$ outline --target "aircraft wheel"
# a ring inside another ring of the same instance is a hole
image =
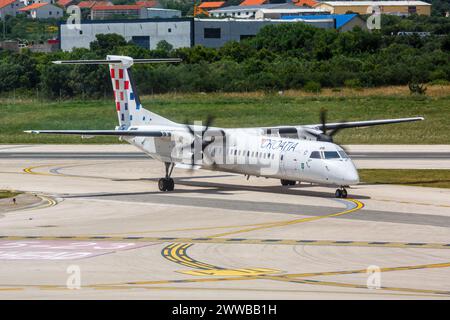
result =
[[[171,178],[160,178],[158,182],[158,186],[160,191],[173,191],[174,189],[174,180]]]
[[[174,189],[174,180],[172,178],[168,178],[170,179],[167,179],[167,191],[173,191]]]
[[[167,191],[167,186],[166,179],[164,178],[160,178],[158,182],[158,186],[160,191]]]
[[[296,181],[289,181],[289,185],[296,185]]]
[[[341,193],[341,197],[343,198],[347,198],[347,193],[346,189],[342,189]]]
[[[280,182],[281,180],[281,185],[284,186],[286,186],[290,184],[290,180],[281,179]]]
[[[341,189],[336,189],[335,193],[335,197],[337,198],[341,198],[342,197],[342,193]]]

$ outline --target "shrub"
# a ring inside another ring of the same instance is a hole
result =
[[[303,90],[308,92],[319,93],[321,90],[321,84],[319,82],[313,81],[309,81],[304,85]]]
[[[359,79],[348,79],[344,81],[345,88],[346,87],[356,89],[360,89],[362,87],[361,82]]]

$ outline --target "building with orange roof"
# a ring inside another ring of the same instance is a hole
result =
[[[75,0],[59,0],[55,3],[59,6],[63,8],[66,8],[70,6],[71,5],[75,4]]]
[[[147,8],[159,8],[163,7],[161,5],[158,1],[136,1],[136,5],[138,5]]]
[[[114,5],[109,1],[82,1],[78,3],[78,6],[82,9],[90,9],[96,5]]]
[[[318,1],[312,0],[295,0],[293,1],[294,5],[304,7],[308,7],[312,8],[318,4]]]
[[[24,7],[24,4],[19,0],[0,0],[0,19],[3,19],[6,15],[15,16],[18,12],[18,10]]]
[[[125,16],[128,18],[135,18],[137,19],[142,18],[146,18],[147,16],[146,8],[140,5],[95,5],[91,10],[91,20],[102,20],[110,18],[116,16]]]
[[[200,15],[204,15],[209,16],[209,10],[213,10],[218,9],[224,6],[226,2],[224,1],[204,1],[198,5],[194,5],[194,17]]]
[[[41,3],[34,3],[23,8],[19,9],[19,12],[27,13],[28,17],[31,18],[36,19],[40,19],[59,18],[63,16],[63,10],[59,7],[47,2],[43,2]]]
[[[209,9],[215,9],[223,7],[225,5],[225,1],[207,1],[203,2],[197,7],[208,10]]]
[[[256,6],[266,4],[270,2],[267,0],[244,0],[243,2],[238,5],[241,6]]]

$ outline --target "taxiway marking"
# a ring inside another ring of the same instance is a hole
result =
[[[284,281],[292,283],[298,283],[312,285],[330,286],[339,287],[352,288],[369,290],[368,286],[349,283],[345,283],[329,281],[324,281],[304,279],[286,279],[281,276],[280,277],[274,276],[265,276],[265,278],[278,281]],[[427,289],[405,288],[401,287],[391,287],[381,286],[378,290],[395,291],[399,292],[418,293],[431,294],[446,295],[450,295],[450,291],[437,290]]]
[[[23,172],[30,174],[38,175],[53,176],[55,175],[50,173],[44,172],[38,172],[34,171],[34,169],[48,167],[55,165],[53,164],[47,164],[45,165],[31,166],[23,169]]]
[[[250,268],[228,269],[205,263],[198,261],[187,255],[187,249],[194,244],[173,243],[164,248],[161,253],[164,258],[172,262],[195,269],[197,270],[183,270],[178,272],[191,275],[232,276],[241,276],[258,275],[274,273],[278,273],[281,271],[277,270],[264,268]]]
[[[236,276],[216,278],[203,278],[175,280],[140,281],[123,283],[121,284],[112,284],[112,286],[117,286],[130,285],[139,287],[145,285],[155,285],[179,283],[217,282],[226,281],[233,281],[256,280],[260,279],[280,281],[296,283],[315,285],[342,287],[370,290],[364,285],[327,281],[304,279],[300,279],[319,276],[341,275],[359,273],[366,273],[366,269],[359,269],[357,270],[351,270],[324,272],[301,273],[293,274],[271,275],[267,274],[263,275],[256,275]],[[381,272],[403,271],[436,268],[446,268],[450,267],[450,262],[445,262],[447,263],[428,264],[408,266],[390,267],[381,268]],[[382,286],[379,290],[404,292],[411,293],[434,294],[445,295],[450,295],[450,291],[426,289],[405,288]],[[101,286],[109,286],[107,283]]]
[[[139,281],[103,284],[92,284],[83,286],[84,288],[97,289],[99,290],[114,289],[120,290],[125,289],[168,289],[171,287],[154,287],[153,285],[177,284],[186,283],[218,282],[229,281],[239,281],[265,279],[265,280],[286,281],[296,283],[315,285],[354,288],[369,290],[366,286],[356,284],[304,279],[298,279],[302,277],[310,277],[328,275],[336,275],[362,272],[362,270],[348,270],[344,271],[339,271],[308,273],[287,274],[279,275],[254,275],[206,278],[198,278],[167,280],[161,280]],[[450,267],[450,262],[444,263],[394,267],[389,267],[381,268],[382,272],[386,272],[423,269],[432,268],[445,268]],[[65,286],[55,285],[9,285],[0,285],[0,290],[23,290],[26,288],[36,288],[42,290],[69,290]],[[450,295],[449,291],[422,289],[406,288],[388,287],[384,286],[379,290],[388,291],[393,291],[409,293],[433,294],[446,295]],[[144,287],[149,284],[151,287]],[[364,273],[367,271],[364,268]]]
[[[450,243],[427,243],[405,242],[364,241],[328,240],[320,240],[306,239],[302,240],[286,239],[261,239],[239,238],[219,238],[199,237],[193,238],[171,237],[141,237],[137,236],[123,237],[99,236],[20,236],[0,235],[0,240],[63,240],[86,241],[125,241],[148,242],[156,242],[163,243],[167,242],[184,244],[203,243],[234,244],[252,244],[275,245],[296,245],[319,246],[338,246],[361,247],[379,247],[402,248],[442,249],[450,249]]]
[[[316,216],[291,220],[280,222],[272,223],[274,224],[243,229],[235,231],[228,232],[216,234],[208,236],[212,238],[226,236],[243,233],[270,228],[281,227],[289,225],[314,221],[326,218],[335,217],[351,213],[359,210],[363,208],[364,204],[358,200],[352,199],[345,199],[348,201],[352,202],[355,206],[352,208],[341,212],[330,214],[320,216]]]

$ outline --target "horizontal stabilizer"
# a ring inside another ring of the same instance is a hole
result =
[[[94,136],[121,136],[144,137],[167,137],[171,136],[171,132],[161,131],[151,131],[129,130],[70,130],[28,130],[24,133],[39,134],[60,134],[71,135]]]
[[[119,64],[123,62],[123,60],[113,59],[109,60],[103,59],[105,60],[67,60],[53,61],[54,64],[80,64],[84,65],[91,64]],[[176,58],[165,58],[163,59],[132,59],[133,63],[133,64],[156,63],[178,63],[182,61],[182,59]]]

